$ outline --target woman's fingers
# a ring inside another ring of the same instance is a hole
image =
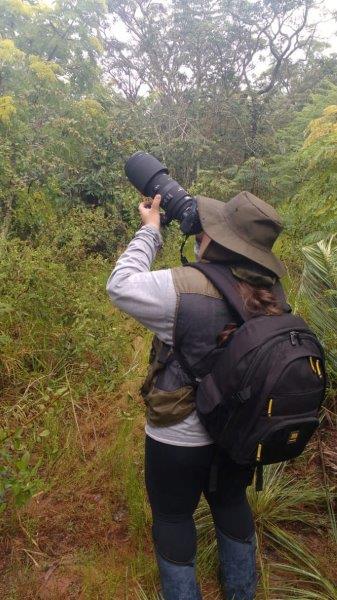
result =
[[[141,218],[144,225],[152,225],[160,229],[160,205],[161,197],[158,193],[154,199],[146,199],[141,202],[138,207]]]
[[[147,211],[159,212],[160,207],[161,197],[158,193],[154,198],[154,199],[150,198],[146,198],[141,202],[140,203],[138,207],[140,212]]]
[[[152,202],[152,204],[151,208],[157,211],[159,211],[161,199],[161,195],[159,194],[157,194],[154,198]]]

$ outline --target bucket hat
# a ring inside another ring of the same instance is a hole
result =
[[[227,202],[201,196],[196,196],[200,221],[204,232],[215,242],[221,246],[241,255],[275,273],[278,277],[282,277],[286,272],[283,264],[272,252],[273,245],[283,228],[280,217],[272,206],[249,192],[243,191]]]

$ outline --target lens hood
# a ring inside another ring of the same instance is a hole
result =
[[[125,165],[125,173],[131,183],[145,196],[152,196],[151,183],[152,179],[157,175],[161,173],[168,175],[169,172],[166,166],[150,154],[142,151],[138,151],[129,158]]]

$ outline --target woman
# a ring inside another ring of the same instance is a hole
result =
[[[200,600],[201,596],[195,573],[196,535],[193,515],[203,492],[208,502],[214,519],[219,555],[221,584],[228,600],[254,600],[256,587],[255,546],[254,520],[246,496],[246,489],[253,477],[252,467],[236,465],[223,451],[219,452],[199,420],[195,410],[194,398],[195,388],[188,374],[191,370],[195,377],[202,377],[209,371],[212,352],[227,340],[236,328],[235,318],[226,299],[201,272],[189,266],[150,272],[151,265],[162,242],[160,231],[160,195],[139,205],[142,226],[116,264],[106,286],[112,302],[155,333],[148,376],[141,390],[147,407],[145,455],[145,469],[146,485],[153,516],[153,538],[164,600]],[[198,238],[198,260],[215,261],[231,272],[249,314],[281,314],[283,307],[275,284],[284,273],[283,265],[273,254],[271,248],[282,228],[278,215],[272,207],[249,193],[243,192],[226,203],[202,197],[197,198],[199,215],[204,232]],[[216,450],[218,467],[215,491],[210,492],[210,479]]]

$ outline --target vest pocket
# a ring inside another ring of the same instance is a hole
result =
[[[153,386],[151,390],[143,397],[147,408],[147,419],[150,424],[159,427],[165,427],[177,424],[182,421],[195,410],[195,396],[193,386],[185,386],[173,391],[164,391]]]
[[[155,337],[153,340],[147,376],[142,386],[140,391],[146,406],[146,416],[149,423],[157,427],[165,427],[177,424],[182,421],[195,410],[195,392],[194,387],[186,383],[186,379],[182,377],[183,372],[181,367],[178,362],[174,359],[172,348],[166,345]],[[161,386],[166,387],[166,389],[161,389]]]

